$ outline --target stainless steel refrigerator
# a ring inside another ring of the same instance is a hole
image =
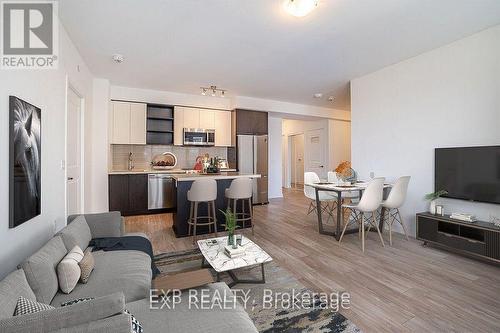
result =
[[[268,203],[268,135],[237,135],[238,170],[242,173],[260,174],[261,177],[254,180],[253,196],[252,200],[254,204],[263,204]]]

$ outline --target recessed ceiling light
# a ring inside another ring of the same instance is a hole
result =
[[[282,4],[285,11],[291,15],[298,17],[303,17],[307,15],[317,7],[319,0],[284,0]]]
[[[322,98],[323,94],[321,93],[315,93],[313,96],[313,97],[318,99],[321,98]]]
[[[333,96],[329,96],[328,99],[328,101],[333,102],[334,102],[335,98]]]
[[[122,63],[124,60],[124,56],[121,54],[113,54],[112,57],[113,61],[117,63]]]

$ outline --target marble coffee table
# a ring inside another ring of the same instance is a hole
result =
[[[199,240],[197,242],[198,246],[203,256],[202,266],[205,267],[205,261],[217,272],[217,281],[220,281],[220,273],[227,273],[233,281],[228,284],[230,288],[237,284],[242,283],[265,283],[265,275],[264,264],[273,260],[267,253],[251,240],[244,236],[242,238],[241,247],[243,247],[245,251],[244,255],[234,258],[228,257],[224,252],[224,248],[227,244],[227,236],[221,237]],[[261,265],[261,270],[262,278],[257,280],[253,279],[239,279],[234,272],[237,269],[254,266]]]

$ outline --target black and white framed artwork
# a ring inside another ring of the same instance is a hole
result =
[[[9,103],[10,118],[9,129],[10,139],[9,178],[9,227],[13,228],[41,214],[41,109],[14,96],[9,96]]]

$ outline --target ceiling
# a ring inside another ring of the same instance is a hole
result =
[[[132,87],[199,94],[201,86],[215,85],[228,90],[228,94],[262,98],[348,110],[350,109],[349,80],[422,53],[500,23],[500,0],[320,0],[318,8],[305,18],[296,18],[288,15],[281,9],[281,0],[66,0],[60,2],[60,17],[70,36],[94,75],[110,79],[112,84]],[[117,64],[110,59],[113,53],[122,53],[125,58],[125,63]],[[311,96],[318,92],[323,93],[323,99],[315,99]],[[326,100],[331,94],[336,98],[333,103]]]

